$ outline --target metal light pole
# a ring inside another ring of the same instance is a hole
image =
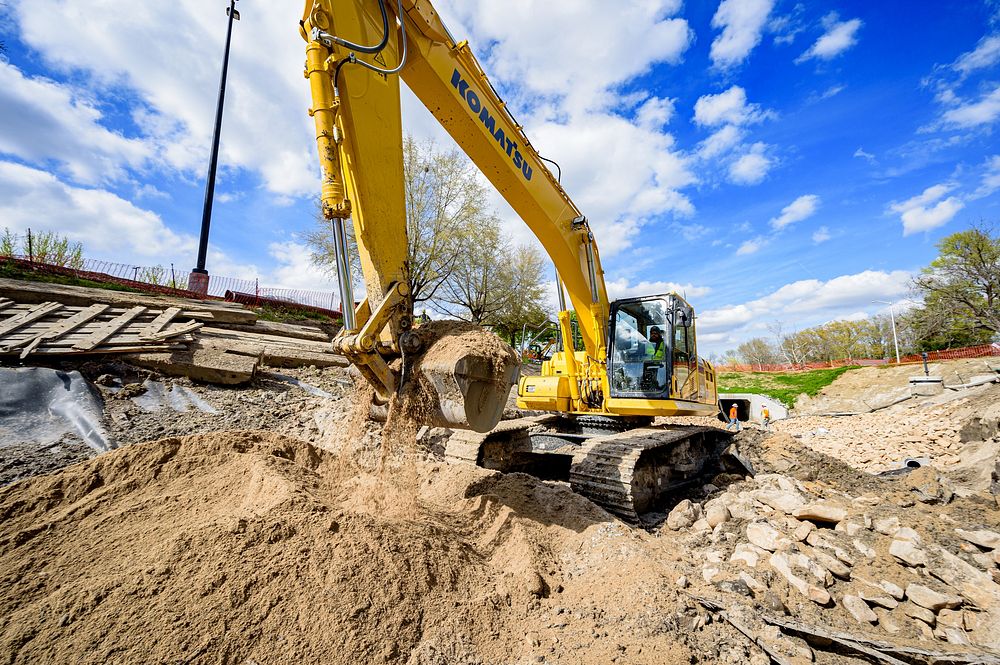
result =
[[[900,363],[900,358],[896,328],[894,317],[894,303],[888,301],[874,300],[871,302],[885,304],[889,305],[890,311],[891,324],[893,335],[894,345],[897,364],[898,366]]]
[[[208,291],[209,277],[206,267],[207,252],[215,185],[221,129],[228,70],[233,21],[241,18],[235,7],[236,0],[231,0],[227,9],[228,25],[215,122],[210,162],[206,185],[197,264],[189,276],[188,289],[206,296]]]

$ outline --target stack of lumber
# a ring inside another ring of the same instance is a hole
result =
[[[238,384],[250,381],[261,364],[277,367],[326,366],[347,366],[346,359],[331,352],[330,336],[318,326],[258,321],[254,312],[236,303],[210,300],[203,301],[0,278],[0,356],[27,358],[33,355],[62,355],[122,353],[125,361],[153,369],[170,376],[185,376],[196,380],[226,384]]]
[[[122,353],[183,348],[182,344],[194,341],[192,333],[205,324],[193,320],[175,324],[174,319],[186,314],[178,306],[161,310],[138,305],[126,309],[113,307],[107,304],[92,304],[88,306],[69,306],[56,302],[44,302],[36,305],[19,303],[0,296],[0,355],[18,355],[21,360],[33,354],[53,355]]]

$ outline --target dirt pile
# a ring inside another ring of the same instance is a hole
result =
[[[342,475],[336,456],[299,441],[258,431],[192,436],[130,446],[48,476],[29,479],[0,489],[0,658],[5,662],[373,662],[411,663],[612,662],[689,662],[692,652],[678,632],[673,572],[658,558],[652,537],[624,526],[570,491],[518,474],[503,476],[472,467],[419,464],[418,515],[410,518],[384,513],[360,498],[378,477]]]

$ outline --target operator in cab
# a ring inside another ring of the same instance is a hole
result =
[[[645,360],[651,362],[663,362],[665,347],[663,340],[661,328],[654,326],[650,330],[649,342],[645,346]]]

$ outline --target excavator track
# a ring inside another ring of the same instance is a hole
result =
[[[715,467],[730,436],[714,427],[692,427],[642,428],[590,439],[575,451],[570,468],[569,479],[572,489],[628,522],[637,523],[641,516],[656,509],[658,501],[664,496],[700,481],[707,470]]]
[[[601,429],[614,429],[613,425],[588,423],[591,434],[565,431],[565,420],[549,415],[504,421],[490,433],[456,432],[447,443],[445,456],[448,461],[468,463],[503,472],[526,472],[543,478],[568,481],[572,489],[627,522],[638,523],[643,515],[657,509],[663,497],[703,480],[707,473],[716,471],[730,440],[730,433],[716,428],[696,426],[646,426],[605,434]]]

